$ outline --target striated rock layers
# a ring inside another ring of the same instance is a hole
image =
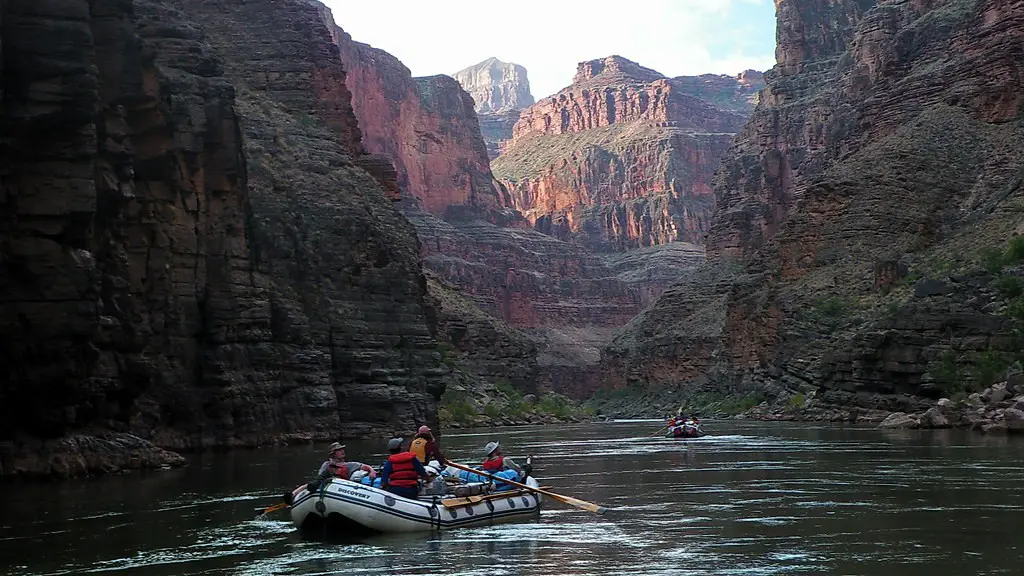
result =
[[[497,113],[523,109],[534,104],[534,100],[531,94],[526,68],[514,63],[505,63],[493,57],[451,75],[473,98],[477,113]]]
[[[511,206],[520,211],[539,231],[601,251],[618,251],[682,241],[703,244],[712,211],[711,177],[752,108],[762,81],[751,71],[736,78],[713,76],[670,78],[619,56],[580,63],[571,86],[523,111],[514,128],[512,141],[493,164],[494,173],[508,188]]]
[[[73,475],[181,463],[180,457],[165,450],[257,445],[281,440],[350,437],[433,419],[446,372],[437,353],[414,230],[396,210],[372,172],[393,188],[386,163],[363,153],[342,67],[319,8],[302,0],[188,1],[176,3],[185,13],[148,0],[63,0],[44,4],[14,0],[3,3],[0,133],[0,267],[0,358],[7,375],[0,390],[0,475]]]
[[[352,40],[350,35],[330,21],[334,41],[347,72],[346,85],[352,93],[352,103],[363,133],[363,144],[369,152],[391,158],[397,170],[400,190],[427,211],[442,216],[450,205],[471,206],[486,210],[500,208],[502,189],[493,179],[484,144],[477,122],[472,98],[449,76],[442,75],[413,79],[409,70],[397,59],[386,52]]]
[[[766,390],[791,399],[792,408],[817,404],[843,408],[841,418],[857,419],[865,410],[915,412],[942,396],[959,397],[1001,380],[1020,348],[1023,241],[1010,238],[1021,231],[1024,89],[1024,2],[1017,0],[869,1],[794,0],[778,3],[778,65],[769,72],[760,104],[724,161],[715,188],[717,204],[707,244],[711,264],[666,291],[657,303],[634,320],[603,353],[606,386],[616,387],[635,382],[663,384],[707,382]]]
[[[534,99],[531,94],[526,69],[518,64],[502,62],[493,57],[452,75],[473,98],[483,138],[486,144],[489,158],[493,160],[501,151],[506,142],[512,138],[513,128],[522,110],[534,104]]]
[[[671,250],[638,251],[612,257],[601,256],[528,228],[501,227],[479,219],[447,222],[422,211],[408,211],[423,243],[424,265],[470,301],[459,314],[458,299],[446,298],[452,304],[442,307],[442,315],[455,319],[444,322],[448,327],[466,325],[457,329],[468,334],[467,338],[448,338],[468,360],[482,365],[469,371],[509,381],[531,393],[538,386],[578,398],[585,398],[597,390],[601,347],[609,341],[614,330],[630,320],[684,270],[704,260],[701,247],[685,243],[674,243]],[[491,342],[496,329],[478,321],[479,309],[507,325],[496,344]],[[509,334],[527,334],[533,345],[505,344],[514,340]],[[492,367],[497,365],[516,368],[503,375]]]
[[[399,185],[406,200],[399,204],[420,235],[424,266],[438,277],[428,285],[442,328],[439,339],[454,346],[462,371],[490,383],[506,381],[531,394],[540,386],[580,397],[595,389],[600,347],[609,341],[613,329],[631,319],[682,271],[703,259],[703,248],[682,242],[661,254],[646,251],[606,258],[534,230],[510,204],[502,186],[493,180],[469,95],[446,75],[416,80],[396,58],[382,51],[354,41],[338,27],[333,36],[349,74],[353,105],[368,150],[393,157],[397,166],[423,166],[425,157],[459,161],[431,164],[439,169],[433,180],[406,178]],[[481,313],[489,314],[497,324],[481,321]],[[414,134],[416,146],[403,139]],[[461,291],[466,298],[453,297],[453,290]]]

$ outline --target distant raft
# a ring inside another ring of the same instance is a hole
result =
[[[685,439],[692,438],[699,438],[706,435],[699,424],[693,424],[688,422],[688,423],[682,425],[669,427],[666,437],[675,438],[681,438]]]
[[[540,513],[541,495],[524,489],[508,490],[488,493],[488,483],[480,482],[459,485],[455,493],[440,495],[423,495],[416,499],[405,498],[366,484],[330,477],[323,482],[300,486],[290,494],[290,512],[293,524],[303,532],[386,533],[427,532],[505,523],[523,520]],[[537,481],[529,476],[524,483],[532,488],[539,488]]]

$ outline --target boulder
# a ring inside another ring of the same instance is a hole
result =
[[[1010,408],[1003,411],[1004,421],[1008,430],[1017,431],[1024,431],[1024,411],[1016,408]]]
[[[991,388],[986,390],[989,397],[988,402],[991,404],[997,404],[1001,402],[1009,396],[1006,383],[999,383],[992,386]]]
[[[891,414],[880,423],[877,428],[902,429],[912,429],[920,427],[920,421],[912,415],[902,412],[896,412]]]
[[[938,407],[933,407],[926,411],[922,416],[920,420],[920,424],[922,428],[949,428],[951,425],[949,420]]]

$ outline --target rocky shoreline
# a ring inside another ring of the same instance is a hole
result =
[[[942,398],[931,403],[919,401],[909,404],[912,408],[902,411],[896,411],[854,407],[838,407],[811,400],[799,407],[792,399],[788,402],[763,403],[735,417],[741,419],[768,421],[803,421],[865,423],[875,423],[879,429],[942,429],[957,428],[988,434],[1024,433],[1024,378],[1018,375],[965,397],[956,399]]]
[[[962,428],[989,434],[1024,433],[1024,380],[1017,380],[994,385],[979,393],[975,393],[959,401],[943,398],[938,401],[936,405],[921,413],[895,412],[889,415],[879,424],[879,428],[930,429],[953,428]]]

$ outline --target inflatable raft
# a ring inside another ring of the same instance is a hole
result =
[[[691,424],[685,424],[683,425],[670,427],[666,435],[667,437],[674,438],[697,438],[707,435],[701,428],[699,424],[695,425]]]
[[[425,532],[503,523],[521,520],[539,513],[541,502],[540,495],[524,489],[507,490],[493,493],[458,496],[453,494],[420,496],[416,499],[405,498],[366,484],[331,477],[322,483],[299,486],[291,495],[290,512],[293,524],[302,531],[357,532]],[[528,477],[524,484],[534,488],[540,487],[534,478]],[[474,486],[463,486],[463,491]],[[483,483],[478,487],[483,491]]]

